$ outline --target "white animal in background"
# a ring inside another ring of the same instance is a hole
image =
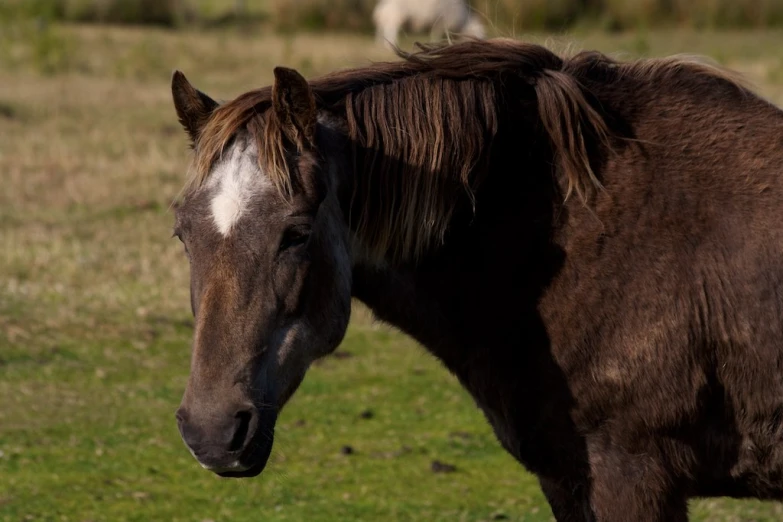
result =
[[[436,40],[448,33],[465,35],[483,39],[485,35],[485,29],[483,24],[473,12],[465,0],[380,0],[373,11],[373,19],[376,29],[376,37],[379,42],[389,47],[397,44],[397,38],[400,28],[407,23],[414,32],[421,32],[428,27],[430,28],[430,40]]]

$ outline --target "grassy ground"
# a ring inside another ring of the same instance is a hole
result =
[[[182,182],[188,144],[174,117],[168,85],[172,68],[181,68],[198,87],[223,100],[270,81],[274,64],[294,65],[308,75],[391,56],[366,37],[301,35],[284,37],[258,32],[219,30],[195,33],[140,29],[17,26],[0,30],[0,396],[0,521],[45,520],[91,521],[174,520],[202,522],[223,520],[314,521],[373,520],[479,521],[484,520],[547,521],[552,518],[534,479],[501,450],[472,401],[433,359],[403,335],[372,323],[364,310],[357,306],[348,336],[338,352],[315,367],[281,417],[271,464],[260,478],[241,481],[219,479],[198,466],[179,439],[173,416],[187,377],[191,329],[186,262],[178,241],[170,239],[172,218],[167,206]],[[663,33],[638,35],[572,34],[575,45],[628,54],[705,53],[748,74],[766,96],[783,103],[783,33]],[[769,503],[720,501],[694,502],[693,520],[762,522],[782,519],[783,508]],[[454,472],[432,472],[434,459],[457,467]],[[542,42],[547,35],[519,35]]]

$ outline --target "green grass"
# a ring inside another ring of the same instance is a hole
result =
[[[182,183],[189,145],[174,116],[168,85],[172,69],[180,67],[197,86],[223,100],[270,81],[273,65],[291,65],[310,75],[391,56],[365,36],[303,34],[280,36],[229,29],[175,32],[156,29],[53,26],[29,30],[24,39],[0,26],[0,395],[0,522],[51,521],[209,520],[326,521],[363,520],[404,521],[552,520],[536,481],[500,448],[472,400],[440,365],[405,336],[373,323],[359,305],[340,353],[315,366],[280,418],[273,455],[265,473],[252,480],[225,480],[200,468],[179,439],[173,416],[187,380],[191,331],[186,260],[177,241],[170,239],[172,219],[167,207]],[[578,46],[629,54],[705,53],[746,73],[773,101],[783,102],[783,32],[700,33],[669,31],[608,36],[594,32],[571,35]],[[781,506],[766,503],[711,500],[692,503],[693,520],[725,522],[769,522],[783,518]],[[457,466],[454,473],[433,473],[433,459]],[[542,42],[551,35],[533,34],[524,37]]]
[[[261,520],[482,520],[499,510],[511,514],[528,513],[519,520],[547,520],[545,510],[530,514],[542,501],[533,481],[499,450],[462,390],[433,362],[402,337],[368,327],[354,326],[340,350],[347,358],[332,357],[315,367],[280,421],[276,448],[267,472],[254,481],[221,480],[199,468],[180,441],[171,415],[183,389],[188,359],[187,347],[188,328],[166,325],[152,343],[117,341],[112,345],[64,346],[56,353],[39,354],[37,358],[12,357],[5,365],[3,395],[7,396],[12,381],[20,402],[11,401],[11,409],[28,409],[24,419],[4,418],[2,435],[4,504],[0,511],[7,520],[19,520],[28,515],[79,520],[245,520],[251,513]],[[433,458],[457,465],[457,472],[437,475],[429,470]],[[353,454],[342,455],[342,446],[353,447]]]

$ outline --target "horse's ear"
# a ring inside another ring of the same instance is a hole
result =
[[[301,148],[308,148],[313,146],[317,119],[317,111],[314,95],[306,79],[293,69],[278,66],[274,68],[275,81],[272,90],[272,97],[273,109],[285,135],[292,143]]]
[[[192,86],[183,73],[179,71],[175,71],[172,77],[171,89],[175,108],[180,122],[188,133],[194,144],[197,141],[201,131],[214,109],[218,107],[218,103],[208,96]]]

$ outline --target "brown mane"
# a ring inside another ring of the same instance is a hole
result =
[[[565,199],[574,192],[585,202],[590,191],[601,186],[589,163],[586,136],[610,150],[610,130],[603,116],[588,101],[580,76],[594,67],[611,68],[621,74],[659,82],[683,69],[727,80],[744,89],[739,79],[716,67],[680,57],[620,63],[594,51],[563,59],[542,46],[506,39],[470,41],[444,45],[423,45],[414,53],[397,52],[403,61],[376,63],[366,67],[335,72],[309,81],[320,108],[338,109],[345,115],[358,169],[354,197],[359,199],[356,233],[372,258],[380,259],[387,255],[396,260],[415,260],[432,245],[442,241],[456,204],[455,192],[463,189],[471,200],[483,173],[482,163],[498,127],[500,89],[506,77],[520,80],[534,91],[540,120],[550,139],[557,166],[566,184]],[[193,190],[203,183],[231,137],[245,127],[258,142],[261,167],[283,194],[290,190],[290,180],[276,119],[265,116],[271,105],[271,86],[243,93],[215,110],[195,147],[194,167],[184,190]],[[383,188],[382,202],[372,196],[370,185]]]

